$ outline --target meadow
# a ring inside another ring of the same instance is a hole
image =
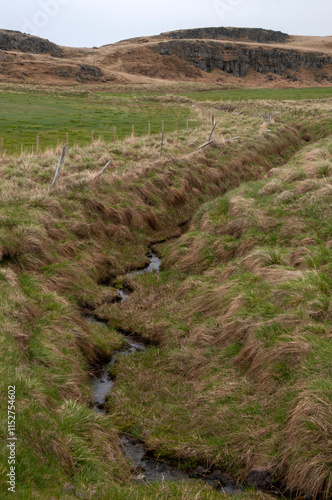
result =
[[[315,102],[332,96],[332,88],[284,89],[233,89],[213,90],[201,88],[196,84],[168,88],[152,86],[142,89],[137,88],[130,90],[121,86],[114,92],[100,88],[79,91],[73,88],[37,89],[33,87],[27,89],[20,86],[3,86],[0,92],[1,117],[0,122],[0,136],[4,142],[4,150],[6,154],[28,154],[36,152],[37,135],[39,138],[39,152],[65,144],[67,133],[70,146],[91,144],[91,130],[95,140],[107,142],[114,142],[114,127],[116,127],[116,140],[121,140],[132,135],[132,125],[136,136],[147,136],[149,122],[151,134],[161,133],[163,120],[165,132],[173,132],[176,128],[185,130],[189,119],[188,126],[191,130],[197,126],[196,116],[192,111],[192,101],[202,102],[206,101],[217,102],[238,103],[243,100],[276,102],[309,99]],[[183,102],[179,99],[175,102],[164,96],[170,96],[169,92],[173,92],[178,96],[183,96]]]
[[[197,466],[230,474],[241,486],[251,470],[262,470],[268,485],[267,492],[246,488],[235,499],[269,500],[279,492],[281,497],[292,498],[307,494],[318,500],[332,497],[330,436],[331,412],[331,133],[331,99],[276,101],[271,121],[256,112],[270,107],[271,99],[236,103],[235,109],[223,110],[217,101],[197,102],[166,89],[142,96],[132,88],[125,97],[91,94],[91,89],[3,89],[4,104],[11,98],[11,124],[19,121],[26,107],[30,122],[39,127],[38,117],[47,116],[53,131],[71,108],[74,115],[88,110],[96,126],[99,113],[113,113],[119,106],[131,127],[133,108],[141,118],[154,118],[158,133],[162,109],[169,128],[165,135],[164,156],[160,158],[160,133],[107,142],[107,136],[92,146],[88,131],[87,145],[71,143],[56,188],[50,189],[59,152],[51,148],[39,154],[7,155],[1,160],[0,209],[0,309],[1,351],[0,434],[3,442],[8,435],[7,386],[16,386],[18,447],[16,487],[18,499],[70,498],[211,500],[228,497],[196,479],[174,483],[149,483],[137,481],[137,475],[119,447],[119,436],[122,432],[141,440],[150,456],[168,459],[190,474]],[[90,385],[94,370],[124,344],[121,332],[130,332],[150,347],[143,353],[121,358],[110,369],[116,383],[108,398],[105,416],[92,410]],[[131,269],[144,267],[151,244],[162,258],[161,273],[124,277]],[[7,490],[8,452],[1,446],[0,457],[2,498],[13,498]],[[117,287],[125,281],[132,293],[124,304],[117,302]],[[192,119],[192,128],[171,129],[175,118]],[[86,321],[83,315],[92,315],[107,322],[107,328]],[[211,131],[211,114],[217,123],[212,142],[201,150]],[[113,162],[98,180],[96,176],[109,160]],[[30,131],[27,120],[21,134]]]
[[[101,139],[106,142],[114,141],[114,127],[116,127],[116,140],[132,135],[132,124],[135,128],[134,133],[138,136],[147,135],[149,122],[151,134],[161,133],[163,120],[165,132],[174,131],[176,126],[180,129],[185,129],[187,125],[187,119],[191,118],[191,111],[188,105],[173,105],[169,103],[157,102],[143,102],[135,100],[130,96],[119,97],[111,99],[100,94],[83,92],[79,93],[73,92],[69,95],[60,91],[53,93],[39,92],[20,91],[0,92],[0,106],[1,110],[0,129],[0,137],[4,139],[4,148],[7,154],[20,154],[22,149],[27,153],[36,152],[36,138],[39,134],[39,145],[40,151],[66,143],[66,133],[68,133],[70,146],[91,144],[91,131],[93,130],[95,140]],[[190,128],[197,124],[193,121],[188,124]]]
[[[233,101],[235,102],[243,100],[260,100],[283,101],[290,101],[308,99],[323,99],[332,97],[332,87],[323,87],[319,88],[301,88],[267,89],[236,89],[214,90],[203,90],[199,92],[187,92],[183,94],[198,101]]]

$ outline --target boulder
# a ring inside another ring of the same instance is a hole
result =
[[[253,487],[264,491],[270,488],[272,484],[272,475],[270,471],[265,469],[251,469],[245,478],[245,482],[248,487]]]

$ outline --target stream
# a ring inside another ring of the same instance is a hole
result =
[[[222,493],[235,494],[241,493],[241,490],[237,489],[235,483],[231,478],[225,481],[222,476],[227,476],[218,471],[209,472],[199,467],[189,475],[167,461],[157,459],[145,450],[143,445],[137,440],[128,436],[121,435],[121,446],[125,455],[133,463],[132,471],[137,481],[145,481],[149,482],[166,480],[169,481],[190,480],[192,478],[201,479],[214,487],[219,489]],[[94,411],[98,413],[105,413],[105,406],[106,400],[116,381],[109,374],[110,367],[116,363],[119,356],[124,356],[131,355],[137,352],[144,352],[147,348],[143,343],[139,342],[130,336],[122,334],[128,346],[117,351],[107,363],[99,367],[94,378],[91,383],[92,402]],[[159,272],[161,261],[155,252],[150,250],[147,256],[150,262],[144,269],[132,271],[123,276],[140,275],[146,273]],[[107,323],[92,316],[85,317],[86,321],[100,325],[106,329],[108,328]],[[131,292],[125,288],[117,290],[121,298],[120,303],[125,302]]]

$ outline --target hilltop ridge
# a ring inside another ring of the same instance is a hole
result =
[[[325,86],[332,82],[332,37],[295,37],[282,32],[255,28],[239,28],[211,27],[171,31],[154,36],[129,39],[96,48],[78,48],[62,47],[42,38],[14,31],[0,30],[0,82],[13,82],[55,84],[109,83],[130,84],[151,83],[161,81],[188,81],[234,85],[246,87]]]

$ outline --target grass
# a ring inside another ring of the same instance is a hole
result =
[[[155,136],[70,148],[56,189],[49,191],[58,155],[54,152],[5,158],[1,164],[0,206],[1,216],[0,243],[0,322],[2,347],[0,429],[3,441],[7,436],[7,385],[16,385],[19,446],[17,456],[17,498],[70,498],[70,491],[100,498],[175,498],[214,498],[217,493],[200,483],[135,485],[118,445],[118,431],[125,430],[144,439],[149,448],[188,467],[199,464],[219,466],[242,479],[249,468],[266,463],[295,490],[293,469],[302,467],[309,479],[316,472],[311,463],[318,448],[324,465],[326,404],[329,386],[320,379],[320,371],[325,370],[329,353],[328,333],[330,276],[328,189],[331,147],[327,139],[308,147],[308,140],[315,142],[328,135],[331,125],[322,106],[322,116],[313,123],[294,120],[289,112],[270,125],[272,132],[267,134],[262,119],[247,114],[237,115],[208,108],[194,108],[204,123],[199,129],[165,134],[165,156],[160,160],[160,138]],[[90,407],[89,372],[123,344],[115,328],[125,328],[152,341],[155,346],[142,355],[118,359],[116,389],[109,398],[110,415],[98,417]],[[123,306],[115,304],[117,276],[144,265],[150,242],[181,236],[179,225],[193,215],[192,231],[163,247],[165,268],[161,273],[126,278],[134,293]],[[212,111],[220,122],[214,144],[192,155],[194,149],[205,142],[211,129],[204,116]],[[109,329],[87,323],[80,315],[81,310],[109,319]],[[304,383],[306,387],[299,403],[317,401],[323,419],[311,421],[317,406],[303,405],[301,412],[293,412]],[[304,437],[298,447],[283,447],[278,436],[284,432],[286,444],[299,427]],[[290,335],[295,327],[300,355],[288,339],[280,349],[280,337]],[[278,176],[273,188],[267,188],[272,179],[260,179],[273,167]],[[95,176],[111,157],[113,164],[97,182]],[[7,455],[4,447],[0,455],[1,470],[7,471]],[[245,492],[242,498],[269,498],[261,493]],[[276,392],[264,400],[264,382]],[[312,491],[319,489],[323,472],[319,472]],[[237,142],[224,142],[235,133],[242,138]],[[281,309],[289,309],[289,324],[282,316]],[[296,320],[309,319],[301,331]],[[6,492],[5,474],[1,475],[1,489]],[[289,238],[296,238],[298,244],[288,248]],[[246,181],[237,191],[220,196]],[[287,190],[293,195],[279,198]],[[247,359],[257,362],[253,369]],[[304,148],[304,155],[293,156]]]
[[[265,466],[293,493],[309,492],[316,498],[329,498],[332,486],[329,424],[332,420],[331,409],[331,264],[331,177],[321,177],[318,164],[331,161],[331,142],[329,138],[306,148],[283,166],[273,170],[267,179],[249,182],[200,208],[188,233],[175,242],[160,246],[159,250],[164,256],[164,270],[157,276],[137,277],[131,281],[136,292],[124,306],[115,306],[107,313],[119,327],[129,323],[134,330],[158,341],[162,348],[156,348],[135,359],[122,359],[117,368],[118,380],[108,404],[120,427],[142,439],[161,456],[174,456],[190,464],[204,461],[211,467],[225,468],[241,480],[250,468]],[[316,181],[310,191],[303,190],[303,184],[308,177]],[[303,174],[294,176],[294,169],[300,166]],[[294,197],[279,196],[285,192],[294,193]],[[269,188],[278,183],[279,190]],[[312,210],[312,204],[320,210]]]
[[[263,100],[280,101],[297,100],[301,101],[305,99],[315,100],[318,99],[323,99],[332,97],[332,87],[319,87],[314,88],[265,89],[236,89],[214,90],[204,90],[197,92],[188,92],[181,94],[198,101],[233,101],[235,102],[243,100]]]
[[[135,125],[135,135],[140,136],[148,134],[148,123],[151,122],[151,134],[161,133],[162,121],[166,132],[173,131],[177,120],[179,129],[186,129],[187,118],[192,118],[189,106],[159,102],[140,102],[129,97],[125,98],[108,99],[99,94],[73,93],[70,97],[62,92],[53,94],[42,93],[38,96],[33,92],[19,90],[15,92],[0,91],[0,103],[2,114],[0,125],[0,135],[4,140],[4,147],[7,154],[20,153],[22,147],[25,152],[36,150],[36,136],[39,135],[40,151],[44,150],[49,147],[55,148],[58,143],[64,144],[68,132],[70,145],[85,145],[91,143],[91,130],[93,130],[95,140],[100,138],[108,142],[113,141],[115,126],[117,139],[122,139],[132,135],[132,125]],[[196,126],[196,121],[190,121],[190,128]]]

